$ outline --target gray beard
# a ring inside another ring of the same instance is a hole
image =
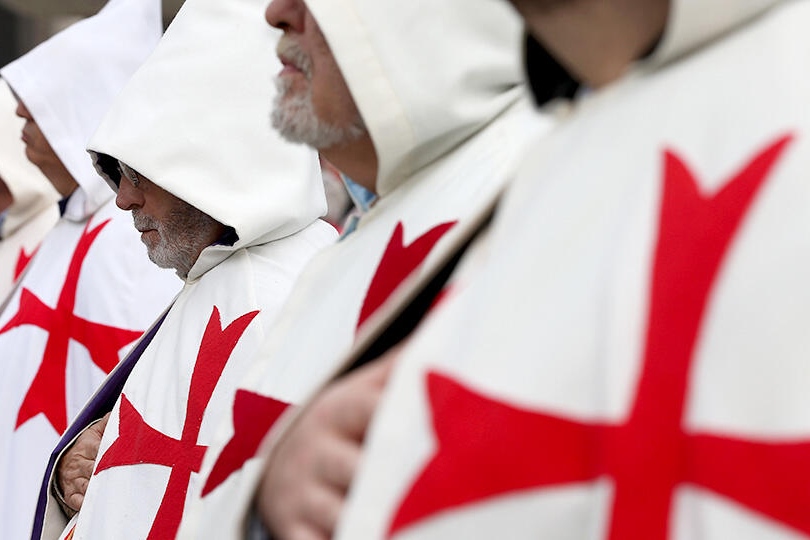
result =
[[[142,215],[133,210],[133,218],[137,229],[155,229],[158,233],[161,240],[154,246],[147,245],[148,255],[151,261],[161,268],[174,268],[179,277],[185,279],[202,251],[208,244],[207,239],[210,235],[210,231],[217,226],[218,222],[203,212],[184,202],[184,206],[171,212],[164,224],[148,216]]]
[[[322,121],[315,113],[309,89],[304,95],[287,95],[290,88],[290,82],[281,78],[276,78],[276,86],[278,91],[274,100],[274,108],[271,114],[271,122],[273,127],[287,140],[294,143],[302,143],[316,149],[325,149],[347,144],[358,139],[368,132],[359,113],[348,126],[338,126]]]

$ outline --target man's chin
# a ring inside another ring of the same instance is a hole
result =
[[[162,251],[160,250],[158,246],[150,245],[151,243],[143,239],[142,240],[147,247],[147,251],[150,261],[156,265],[161,268],[174,268],[174,267]]]
[[[173,268],[169,265],[168,265],[166,261],[158,257],[153,256],[151,252],[149,252],[149,258],[152,263],[161,268],[166,268],[164,269]]]

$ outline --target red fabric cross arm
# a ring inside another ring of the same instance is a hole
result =
[[[17,313],[0,330],[0,335],[22,326],[31,325],[45,330],[48,334],[41,364],[25,397],[18,413],[16,429],[39,413],[44,415],[57,433],[62,434],[67,426],[66,395],[66,376],[69,341],[74,340],[82,344],[89,351],[92,362],[108,374],[119,361],[118,352],[122,347],[140,337],[143,331],[122,329],[86,320],[74,314],[78,284],[84,262],[95,240],[110,221],[106,220],[89,231],[90,223],[86,226],[71,259],[64,284],[54,309],[47,305],[26,287],[22,289]]]
[[[483,396],[438,373],[428,373],[427,383],[437,449],[418,475],[396,511],[389,528],[389,536],[431,516],[477,501],[523,490],[585,482],[607,476],[615,487],[607,535],[610,540],[665,540],[669,534],[672,497],[678,485],[691,484],[733,500],[752,511],[810,535],[810,441],[754,440],[687,431],[682,423],[696,341],[710,294],[722,261],[754,198],[792,139],[786,135],[759,153],[714,196],[701,195],[693,174],[675,153],[667,150],[664,157],[664,188],[652,277],[650,309],[642,369],[630,413],[622,424],[589,424],[554,414],[523,409]]]
[[[457,222],[453,221],[437,225],[406,246],[404,244],[404,227],[401,221],[397,224],[383,254],[370,284],[363,303],[356,327],[359,329],[368,318],[381,306],[396,289],[427,257],[438,242]]]
[[[245,462],[255,456],[264,437],[290,404],[244,390],[238,390],[235,396],[233,411],[233,420],[234,434],[223,449],[205,483],[201,495],[205,497],[223,483],[233,474],[242,468]]]
[[[27,266],[35,254],[38,249],[34,249],[30,255],[27,253],[23,247],[21,247],[15,267],[13,276],[14,282],[20,277]]]
[[[247,327],[259,311],[253,311],[241,316],[222,331],[219,309],[215,306],[207,324],[200,346],[191,380],[187,408],[181,437],[177,439],[166,435],[151,427],[123,394],[119,411],[119,436],[107,450],[98,464],[95,475],[114,467],[154,464],[171,468],[170,477],[159,509],[148,535],[148,540],[161,540],[174,537],[180,525],[184,509],[186,496],[192,472],[199,472],[206,448],[197,442],[203,418],[216,386],[233,351]]]

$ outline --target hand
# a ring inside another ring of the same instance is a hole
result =
[[[95,460],[98,453],[102,437],[108,421],[110,413],[107,413],[101,420],[91,425],[78,437],[73,445],[62,457],[57,464],[56,482],[69,509],[78,512],[81,508],[84,498],[93,470]]]
[[[326,540],[331,538],[360,457],[362,444],[367,428],[395,361],[396,354],[392,351],[386,356],[331,383],[312,401],[283,436],[272,452],[259,487],[257,503],[259,514],[275,540]]]

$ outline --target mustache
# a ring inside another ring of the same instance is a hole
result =
[[[304,52],[302,48],[291,38],[285,35],[280,38],[276,48],[276,53],[278,57],[284,59],[286,62],[291,63],[298,69],[302,71],[307,79],[311,81],[312,75],[312,62],[308,54]]]
[[[132,215],[135,227],[137,230],[142,232],[149,229],[153,229],[157,230],[160,225],[158,221],[150,216],[145,215],[141,214],[137,209],[132,211]]]

